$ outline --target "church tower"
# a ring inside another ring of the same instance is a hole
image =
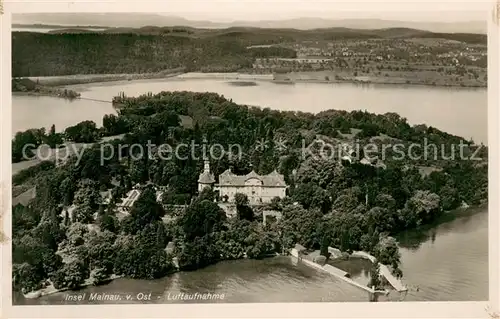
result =
[[[201,192],[204,188],[209,187],[211,188],[215,181],[214,175],[210,172],[210,164],[208,159],[204,159],[204,167],[203,172],[199,175],[198,184],[198,191]]]
[[[210,166],[209,166],[210,164],[208,160],[204,160],[204,171],[202,172],[206,173],[210,173]]]

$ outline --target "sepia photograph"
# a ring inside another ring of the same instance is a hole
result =
[[[12,306],[162,304],[323,303],[477,302],[490,300],[489,216],[489,155],[492,138],[488,133],[488,12],[481,9],[443,12],[427,9],[420,11],[375,10],[335,11],[335,4],[324,2],[323,8],[292,5],[241,5],[241,10],[203,10],[186,2],[163,12],[32,12],[11,14],[11,171],[11,234],[11,276]]]

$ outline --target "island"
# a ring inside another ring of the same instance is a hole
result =
[[[60,163],[42,163],[13,177],[13,187],[27,185],[34,190],[12,208],[13,287],[27,296],[37,296],[66,289],[77,289],[84,285],[100,285],[118,277],[153,279],[167,276],[178,271],[193,271],[224,260],[247,258],[258,259],[290,254],[297,245],[310,254],[321,256],[324,262],[334,258],[354,258],[361,251],[374,258],[371,287],[383,290],[384,284],[377,275],[382,269],[396,278],[402,278],[396,235],[402,231],[425,226],[443,218],[453,218],[462,207],[486,205],[488,197],[488,148],[425,125],[412,125],[395,113],[378,115],[367,112],[330,110],[315,114],[239,105],[215,93],[162,92],[132,97],[123,95],[113,98],[123,104],[116,115],[106,115],[100,128],[90,121],[84,121],[63,131],[65,140],[90,144],[80,158],[73,156]],[[448,157],[426,158],[402,158],[391,148],[367,151],[364,146],[396,144],[406,147],[425,139],[430,143],[444,146]],[[49,134],[40,134],[42,138],[56,138],[52,129]],[[118,133],[123,135],[98,143],[102,136],[115,137]],[[333,155],[326,146],[340,149]],[[23,139],[12,141],[22,147]],[[338,249],[339,257],[332,254]]]
[[[54,87],[47,86],[38,84],[38,83],[26,78],[12,78],[12,92],[32,94],[33,95],[44,95],[48,96],[59,97],[71,100],[75,99],[80,97],[80,93],[70,89],[65,89]]]

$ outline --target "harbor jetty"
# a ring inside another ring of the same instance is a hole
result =
[[[301,262],[311,267],[328,273],[343,281],[368,293],[369,301],[375,301],[378,295],[387,295],[389,291],[385,290],[375,290],[374,287],[369,287],[361,284],[349,278],[349,274],[342,270],[333,266],[327,264],[323,265],[312,260],[310,256],[302,254],[302,251],[306,249],[299,245],[296,245],[296,247],[291,249],[290,252],[291,256]]]
[[[305,249],[302,245],[297,245],[290,250],[290,255],[300,262],[317,269],[328,273],[343,281],[368,293],[370,301],[376,300],[378,295],[386,295],[390,292],[387,290],[375,290],[374,287],[369,287],[361,284],[351,279],[349,273],[346,272],[338,268],[328,264],[322,264],[319,260],[319,254],[304,254]],[[401,281],[394,276],[386,265],[380,264],[380,273],[395,290],[399,292],[406,292],[408,289]],[[376,261],[375,257],[363,251],[356,251],[351,254],[350,257],[367,259],[371,261],[372,263]],[[339,250],[331,247],[327,248],[331,254],[335,258],[339,257],[341,254]]]
[[[396,278],[389,269],[388,266],[380,263],[380,273],[389,283],[396,291],[400,292],[404,292],[408,290],[408,288],[402,283],[400,279]],[[376,260],[376,258],[368,253],[367,253],[363,251],[354,251],[351,255],[351,257],[354,257],[366,259],[370,260],[373,264]]]

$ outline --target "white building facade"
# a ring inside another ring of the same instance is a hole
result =
[[[255,205],[269,203],[274,197],[283,198],[286,196],[286,190],[287,186],[283,175],[275,171],[267,175],[259,175],[253,171],[246,175],[236,175],[229,169],[219,175],[219,181],[216,185],[213,176],[210,172],[208,162],[205,162],[205,166],[204,171],[200,174],[199,183],[199,192],[205,187],[213,185],[213,189],[219,192],[219,196],[222,201],[234,202],[235,193],[241,193],[247,195],[250,204]]]

